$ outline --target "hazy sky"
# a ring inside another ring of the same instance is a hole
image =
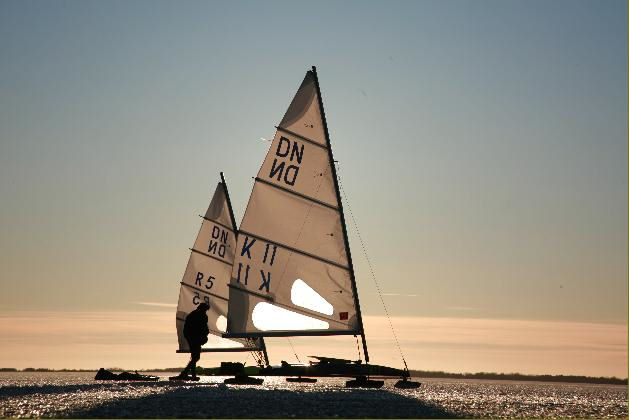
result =
[[[53,2],[1,1],[0,16],[0,314],[7,319],[20,311],[50,313],[95,311],[115,315],[147,312],[150,307],[135,302],[175,303],[189,251],[221,170],[225,172],[237,220],[242,216],[253,182],[269,143],[259,139],[271,137],[307,69],[317,65],[335,158],[340,161],[340,175],[391,314],[421,323],[430,318],[462,321],[486,320],[487,324],[517,320],[539,322],[609,325],[625,331],[615,342],[627,354],[627,3],[623,1],[247,2]],[[376,318],[384,313],[357,240],[350,234],[364,316]],[[521,370],[518,363],[507,369],[487,355],[485,370]],[[172,347],[177,347],[172,308]],[[422,368],[431,368],[423,355]]]

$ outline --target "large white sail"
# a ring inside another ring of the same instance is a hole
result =
[[[315,72],[309,70],[278,127],[275,136],[257,177],[239,232],[229,290],[228,333],[224,337],[240,337],[306,335],[362,334],[362,326],[353,281],[353,275],[338,193],[329,142],[326,131]]]
[[[209,207],[203,218],[202,224],[195,242],[182,280],[176,316],[176,322],[179,346],[179,352],[189,352],[189,347],[187,341],[183,335],[183,329],[186,316],[202,302],[208,303],[210,307],[207,313],[210,336],[202,351],[245,351],[261,349],[261,340],[231,339],[225,339],[220,336],[226,331],[229,292],[228,285],[232,269],[236,244],[236,230],[224,182],[220,182],[217,186]]]

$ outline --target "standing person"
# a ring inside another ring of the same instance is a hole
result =
[[[188,314],[185,319],[183,334],[189,345],[191,353],[191,358],[189,363],[181,373],[178,378],[185,379],[191,374],[193,380],[197,380],[196,371],[196,363],[200,360],[201,346],[208,341],[209,328],[208,327],[208,317],[206,313],[210,307],[208,303],[200,303],[197,308]]]

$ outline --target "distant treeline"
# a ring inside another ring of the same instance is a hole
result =
[[[437,371],[410,370],[411,376],[419,378],[443,378],[466,379],[499,380],[529,381],[552,382],[605,384],[624,385],[628,384],[627,378],[605,377],[597,377],[570,375],[530,375],[515,373],[492,373],[488,372],[470,373],[453,373]],[[0,372],[93,372],[97,369],[62,369],[34,368],[31,367],[20,370],[15,368],[0,368]],[[176,368],[166,368],[144,369],[138,370],[142,372],[179,372],[184,368],[178,367]],[[126,369],[116,367],[106,368],[110,371],[122,371]],[[205,368],[210,371],[220,369],[218,368]],[[204,368],[197,367],[201,374]]]
[[[30,368],[25,368],[21,370],[16,369],[12,368],[4,368],[0,369],[0,371],[10,371],[17,372],[15,371],[30,372],[88,372],[95,371],[92,369],[65,369],[67,368],[61,369],[40,368],[36,368],[28,367]]]
[[[71,369],[65,368],[61,369],[39,368],[35,368],[29,367],[24,369],[8,368],[0,368],[0,372],[94,372],[98,369]],[[144,372],[180,372],[184,367],[180,367],[178,368],[167,368],[145,369],[137,370]],[[110,371],[117,372],[126,371],[126,369],[121,368],[117,367],[105,368]]]
[[[627,385],[628,381],[627,378],[623,379],[614,377],[595,377],[571,375],[530,375],[515,373],[492,373],[488,372],[470,373],[452,373],[440,371],[434,371],[410,370],[412,377],[427,378],[445,378],[468,379],[501,380],[530,381],[553,382],[581,383]]]

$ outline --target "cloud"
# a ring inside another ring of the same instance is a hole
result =
[[[451,310],[456,311],[475,311],[479,308],[460,306],[450,306],[445,308]]]
[[[176,308],[177,306],[177,304],[169,303],[149,302],[132,302],[132,303],[140,305],[151,306],[159,307]]]
[[[627,325],[615,324],[458,318],[392,317],[391,321],[410,369],[474,372],[482,371],[589,375],[627,377]],[[20,312],[0,314],[0,366],[12,367],[89,368],[116,366],[127,368],[175,367],[185,365],[188,356],[175,353],[177,342],[174,312],[161,310],[119,312]],[[357,339],[352,336],[317,337],[267,338],[266,342],[271,362],[278,364],[280,360],[295,361],[292,345],[303,362],[311,354],[353,359],[357,358]],[[382,316],[363,316],[371,363],[398,367],[402,365],[388,319]],[[216,366],[222,361],[253,362],[249,353],[203,354],[202,366]]]

